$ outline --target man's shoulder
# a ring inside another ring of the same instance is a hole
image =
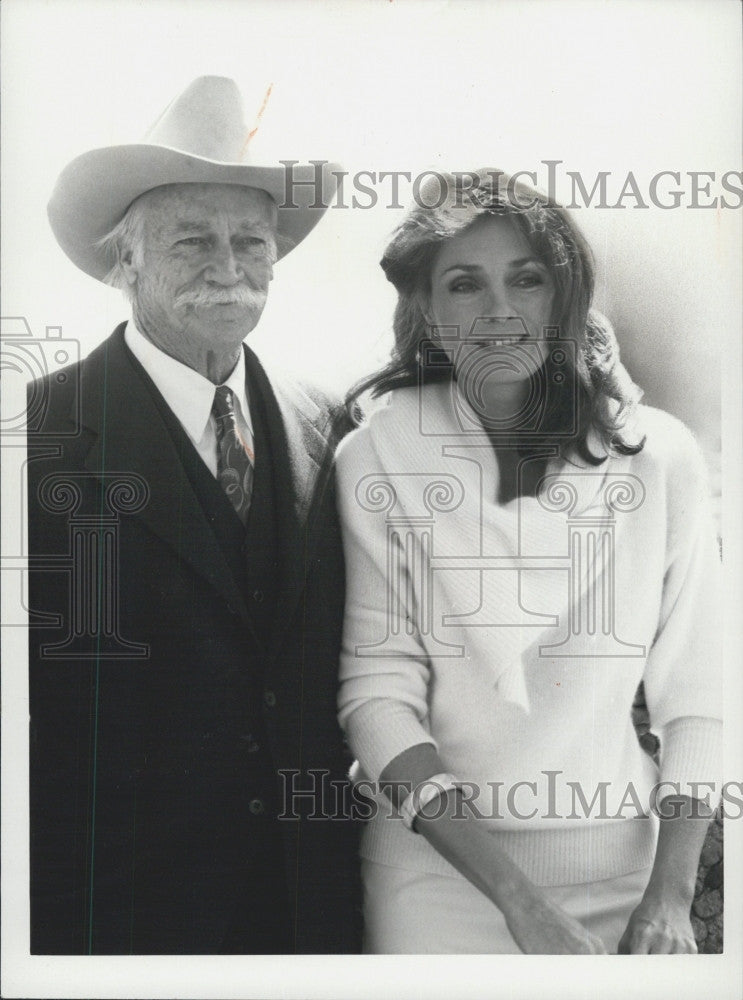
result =
[[[293,385],[298,392],[309,399],[323,413],[334,413],[343,408],[343,400],[340,394],[315,382],[301,379],[288,380],[288,384]]]
[[[63,429],[66,424],[75,421],[75,413],[79,410],[80,386],[83,361],[79,360],[27,383],[27,426],[29,435]]]
[[[263,372],[284,413],[290,412],[310,422],[329,440],[336,443],[355,426],[342,396],[336,391],[315,381],[290,375],[277,369],[274,365],[265,362],[253,354],[252,365],[257,364]],[[248,358],[250,365],[252,352],[248,351]]]
[[[84,391],[86,385],[99,387],[105,378],[111,378],[114,374],[114,367],[110,362],[111,345],[117,345],[117,336],[123,329],[123,324],[85,357],[27,383],[27,425],[29,437],[41,433],[68,432],[70,423],[80,425],[85,407]]]
[[[355,427],[354,422],[342,396],[331,389],[313,382],[302,379],[293,382],[294,387],[297,394],[310,402],[316,409],[316,418],[315,423],[318,428],[328,439],[333,447]]]

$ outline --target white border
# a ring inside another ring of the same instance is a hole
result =
[[[228,13],[244,30],[246,5],[220,0],[185,5],[156,0],[147,5],[79,0],[5,0],[3,5],[4,191],[13,247],[19,247],[28,281],[18,283],[18,261],[5,259],[12,281],[4,285],[6,313],[27,309],[13,294],[26,295],[33,328],[60,320],[37,305],[57,282],[66,299],[90,301],[90,328],[73,330],[85,342],[120,319],[119,301],[72,270],[51,243],[42,246],[43,191],[52,173],[82,147],[135,138],[142,127],[142,92],[152,95],[151,117],[194,74],[218,71],[238,77],[253,54],[265,70],[272,50],[283,73],[294,58],[309,69],[295,100],[325,123],[320,145],[338,136],[335,147],[312,150],[298,109],[295,126],[307,152],[334,158],[343,145],[344,121],[334,116],[334,98],[358,89],[358,115],[370,119],[378,152],[377,168],[409,167],[395,158],[405,142],[404,129],[440,130],[448,147],[457,124],[457,103],[477,102],[484,128],[492,128],[503,153],[500,164],[511,166],[519,143],[497,132],[498,111],[506,101],[522,105],[526,131],[550,131],[539,110],[569,77],[594,67],[597,92],[616,97],[605,106],[627,128],[623,96],[636,100],[637,135],[628,135],[627,160],[653,136],[640,99],[642,74],[650,71],[637,54],[678,50],[679,90],[683,74],[720,62],[719,71],[729,83],[729,103],[705,108],[720,131],[740,137],[740,13],[736,0],[603,4],[595,0],[562,4],[461,2],[457,5],[379,0],[304,4],[258,2],[248,5],[256,37],[221,31]],[[728,822],[725,832],[726,898],[724,956],[591,958],[505,957],[166,957],[31,957],[28,953],[28,901],[25,633],[3,628],[2,833],[2,982],[5,997],[420,997],[549,997],[562,998],[694,997],[709,989],[719,998],[740,998],[743,931],[742,823]],[[354,277],[365,343],[349,351],[347,327],[337,345],[339,378],[356,363],[365,371],[378,354],[391,299],[363,301],[366,254],[373,262],[382,235],[395,219],[338,213],[286,273],[286,286],[303,279],[305,300],[325,318],[348,293],[336,276],[346,238],[357,240],[358,260],[343,261]],[[741,337],[726,335],[723,351],[723,523],[728,621],[726,637],[727,779],[743,777],[743,762],[737,724],[743,696],[740,662],[742,443]],[[726,316],[740,315],[739,220],[726,230],[722,231],[720,270],[733,284],[700,292],[723,299]],[[3,540],[22,520],[17,463],[3,478]],[[412,66],[436,63],[438,87],[423,95],[400,68],[407,48]],[[68,76],[81,79],[81,66],[94,50],[99,74],[78,91],[79,106],[55,103],[55,92],[69,100]],[[324,325],[308,328],[307,307],[292,331],[296,355],[307,361],[306,336],[321,337]],[[540,75],[540,64],[557,65],[550,52],[561,46],[569,52],[560,77]],[[41,103],[48,117],[49,147],[27,122]],[[618,67],[614,43],[628,46],[623,77],[608,85],[605,75]],[[482,50],[472,41],[484,34],[492,40],[490,77],[483,77]],[[599,17],[606,17],[606,32],[576,45],[575,38]],[[464,165],[480,163],[471,135],[462,135],[460,148]],[[701,107],[670,106],[667,112],[691,123],[700,121]],[[333,75],[334,61],[351,66],[357,53],[358,73],[342,78]],[[715,33],[709,25],[730,33],[731,44],[704,48]],[[287,303],[274,313],[274,322],[285,330],[293,314]],[[585,112],[576,96],[565,109],[566,123]],[[39,171],[28,174],[27,142],[33,143]],[[493,79],[491,88],[470,88],[469,79]],[[110,108],[110,136],[102,126],[101,106]],[[690,24],[697,26],[697,51],[688,47]],[[520,48],[524,61],[516,74],[511,50]],[[104,46],[110,63],[109,75],[99,73]],[[532,163],[554,152],[535,145]],[[86,132],[89,104],[99,129]],[[3,588],[3,619],[14,595]],[[371,103],[376,95],[396,128]],[[34,240],[24,244],[24,215]],[[691,251],[689,282],[697,280]],[[13,400],[4,393],[3,406],[13,411]],[[203,24],[203,37],[186,29]],[[65,32],[59,30],[61,7],[65,16]],[[340,100],[346,114],[354,102]],[[694,166],[702,170],[704,149]]]

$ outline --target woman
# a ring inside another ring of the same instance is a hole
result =
[[[398,292],[392,361],[355,390],[388,395],[387,403],[343,442],[336,459],[347,568],[347,600],[338,716],[375,800],[362,847],[367,952],[695,952],[689,912],[709,809],[707,783],[717,779],[721,733],[716,581],[719,557],[706,497],[704,463],[690,433],[668,414],[638,406],[639,392],[621,365],[612,329],[591,307],[594,278],[590,251],[569,215],[542,195],[493,171],[433,178],[392,238],[381,265]],[[631,721],[631,704],[640,680],[661,745],[659,767],[639,746]]]

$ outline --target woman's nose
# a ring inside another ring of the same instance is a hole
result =
[[[508,295],[506,289],[498,286],[489,286],[487,290],[485,301],[486,315],[492,318],[507,318],[511,316],[511,312]]]

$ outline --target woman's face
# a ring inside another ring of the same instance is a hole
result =
[[[549,271],[535,256],[525,238],[507,216],[484,216],[466,230],[442,245],[432,266],[430,299],[423,305],[429,323],[439,328],[435,334],[453,364],[458,381],[475,377],[480,384],[487,382],[491,388],[528,379],[543,366],[546,355],[544,328],[552,323],[555,288]]]

